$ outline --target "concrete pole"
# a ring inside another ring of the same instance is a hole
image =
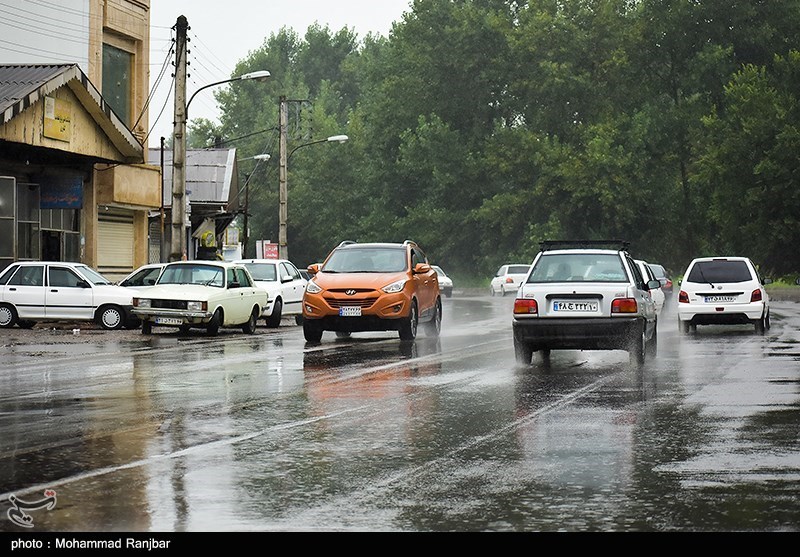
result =
[[[174,101],[173,156],[172,189],[171,232],[171,246],[170,261],[179,261],[187,257],[186,234],[186,177],[185,173],[186,139],[186,122],[187,118],[186,101],[187,55],[187,38],[188,22],[185,16],[181,15],[177,19],[176,28],[175,94]]]
[[[279,133],[280,137],[279,147],[280,151],[279,166],[279,258],[288,260],[287,232],[287,145],[288,123],[288,104],[285,96],[281,96],[279,109],[280,127]]]

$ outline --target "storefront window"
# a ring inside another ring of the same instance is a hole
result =
[[[17,251],[18,259],[39,259],[39,242],[40,236],[38,223],[32,223],[18,222]]]

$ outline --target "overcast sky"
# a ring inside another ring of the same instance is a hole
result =
[[[345,27],[352,29],[360,39],[372,32],[388,36],[393,23],[401,21],[403,14],[410,10],[411,0],[229,0],[225,1],[213,0],[151,0],[151,38],[150,60],[151,90],[156,86],[156,91],[150,103],[149,114],[151,131],[147,143],[152,147],[158,147],[162,136],[169,138],[173,131],[174,98],[170,90],[174,56],[167,57],[174,33],[172,29],[180,15],[184,15],[189,23],[189,76],[187,80],[187,98],[204,85],[231,77],[235,65],[252,51],[260,48],[268,37],[283,27],[292,28],[302,37],[309,26],[317,23],[323,27],[327,25],[334,33]],[[218,123],[218,113],[212,87],[201,92],[192,100],[189,120],[202,117]],[[169,58],[169,63],[160,82],[156,85],[163,64]]]

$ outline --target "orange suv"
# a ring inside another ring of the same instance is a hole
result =
[[[332,251],[323,263],[310,265],[307,269],[312,276],[307,285],[303,300],[303,328],[306,342],[319,342],[324,331],[335,331],[338,337],[348,337],[352,332],[397,330],[401,340],[414,340],[420,323],[428,336],[438,336],[441,328],[442,306],[437,273],[433,270],[421,248],[414,242],[408,240],[402,243],[367,243],[343,242]]]

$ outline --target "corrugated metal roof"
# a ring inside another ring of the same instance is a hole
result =
[[[188,200],[193,204],[212,204],[227,205],[232,195],[235,195],[238,189],[238,176],[236,176],[236,148],[227,149],[186,149],[186,185]],[[170,206],[172,202],[172,150],[165,150],[163,175],[164,185],[164,206]],[[149,148],[148,153],[148,163],[152,165],[161,165],[161,148]]]
[[[60,65],[0,65],[0,113],[5,113],[7,109],[22,101],[32,93],[62,73],[71,68],[73,64],[64,64]]]

